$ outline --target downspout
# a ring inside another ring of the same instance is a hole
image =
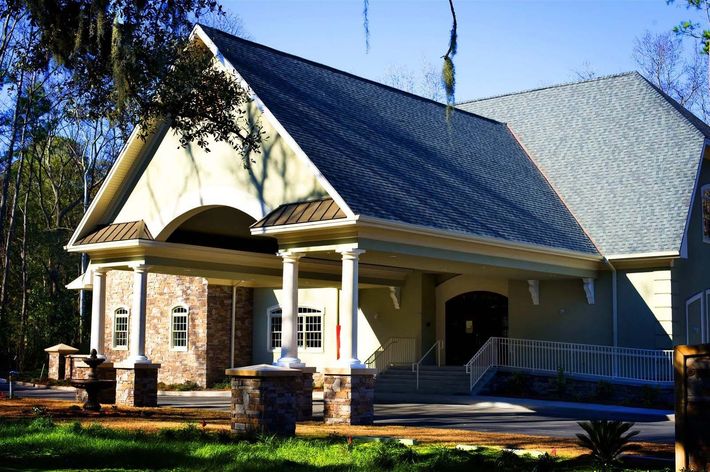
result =
[[[608,265],[612,272],[612,327],[613,347],[619,347],[618,318],[618,310],[617,279],[617,272],[615,268],[609,260],[605,256],[604,262]]]
[[[618,314],[617,277],[617,271],[611,262],[604,256],[604,262],[608,265],[612,272],[612,329],[613,345],[615,348],[619,347],[618,318]],[[618,377],[619,369],[619,363],[618,352],[615,351],[613,356],[612,369],[612,377]]]

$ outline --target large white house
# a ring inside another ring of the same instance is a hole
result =
[[[225,367],[256,363],[304,364],[318,368],[339,364],[417,362],[432,346],[430,362],[439,351],[441,364],[464,366],[491,337],[657,350],[710,340],[710,164],[707,146],[710,128],[635,72],[464,103],[447,119],[444,105],[199,25],[192,36],[214,54],[216,61],[245,83],[254,97],[249,111],[265,130],[261,152],[252,154],[245,169],[241,155],[226,144],[214,143],[207,154],[199,146],[182,147],[167,123],[145,140],[132,136],[67,246],[68,251],[87,253],[92,260],[88,271],[70,286],[93,289],[92,346],[110,360],[161,364],[159,379],[169,384],[190,380],[204,385],[223,379]]]

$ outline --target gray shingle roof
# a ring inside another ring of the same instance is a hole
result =
[[[691,197],[705,137],[710,135],[710,128],[651,84],[636,72],[461,103],[459,108],[506,122],[553,184],[572,212],[605,255],[635,254],[662,251],[676,251],[680,249]]]
[[[447,124],[444,105],[238,38],[208,27],[203,28],[220,52],[236,69],[356,214],[505,240],[596,254],[594,246],[504,124],[457,110]]]

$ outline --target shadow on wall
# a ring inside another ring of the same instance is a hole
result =
[[[619,273],[618,283],[619,346],[647,349],[671,349],[673,345],[672,335],[673,327],[673,314],[670,275],[669,271],[658,271],[654,272]]]

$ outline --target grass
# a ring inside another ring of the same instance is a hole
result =
[[[472,452],[432,445],[405,446],[395,442],[362,442],[339,436],[317,439],[263,437],[247,440],[234,438],[226,431],[211,432],[194,425],[151,432],[119,430],[98,425],[83,426],[79,423],[55,424],[50,417],[41,415],[34,419],[0,423],[0,470],[83,470],[90,469],[113,470],[208,470],[243,471],[290,470],[298,471],[311,470],[345,471],[406,470],[466,471],[470,472],[496,470],[513,471],[585,471],[594,469],[582,459],[535,458],[528,455],[522,456],[492,448],[481,448]]]

